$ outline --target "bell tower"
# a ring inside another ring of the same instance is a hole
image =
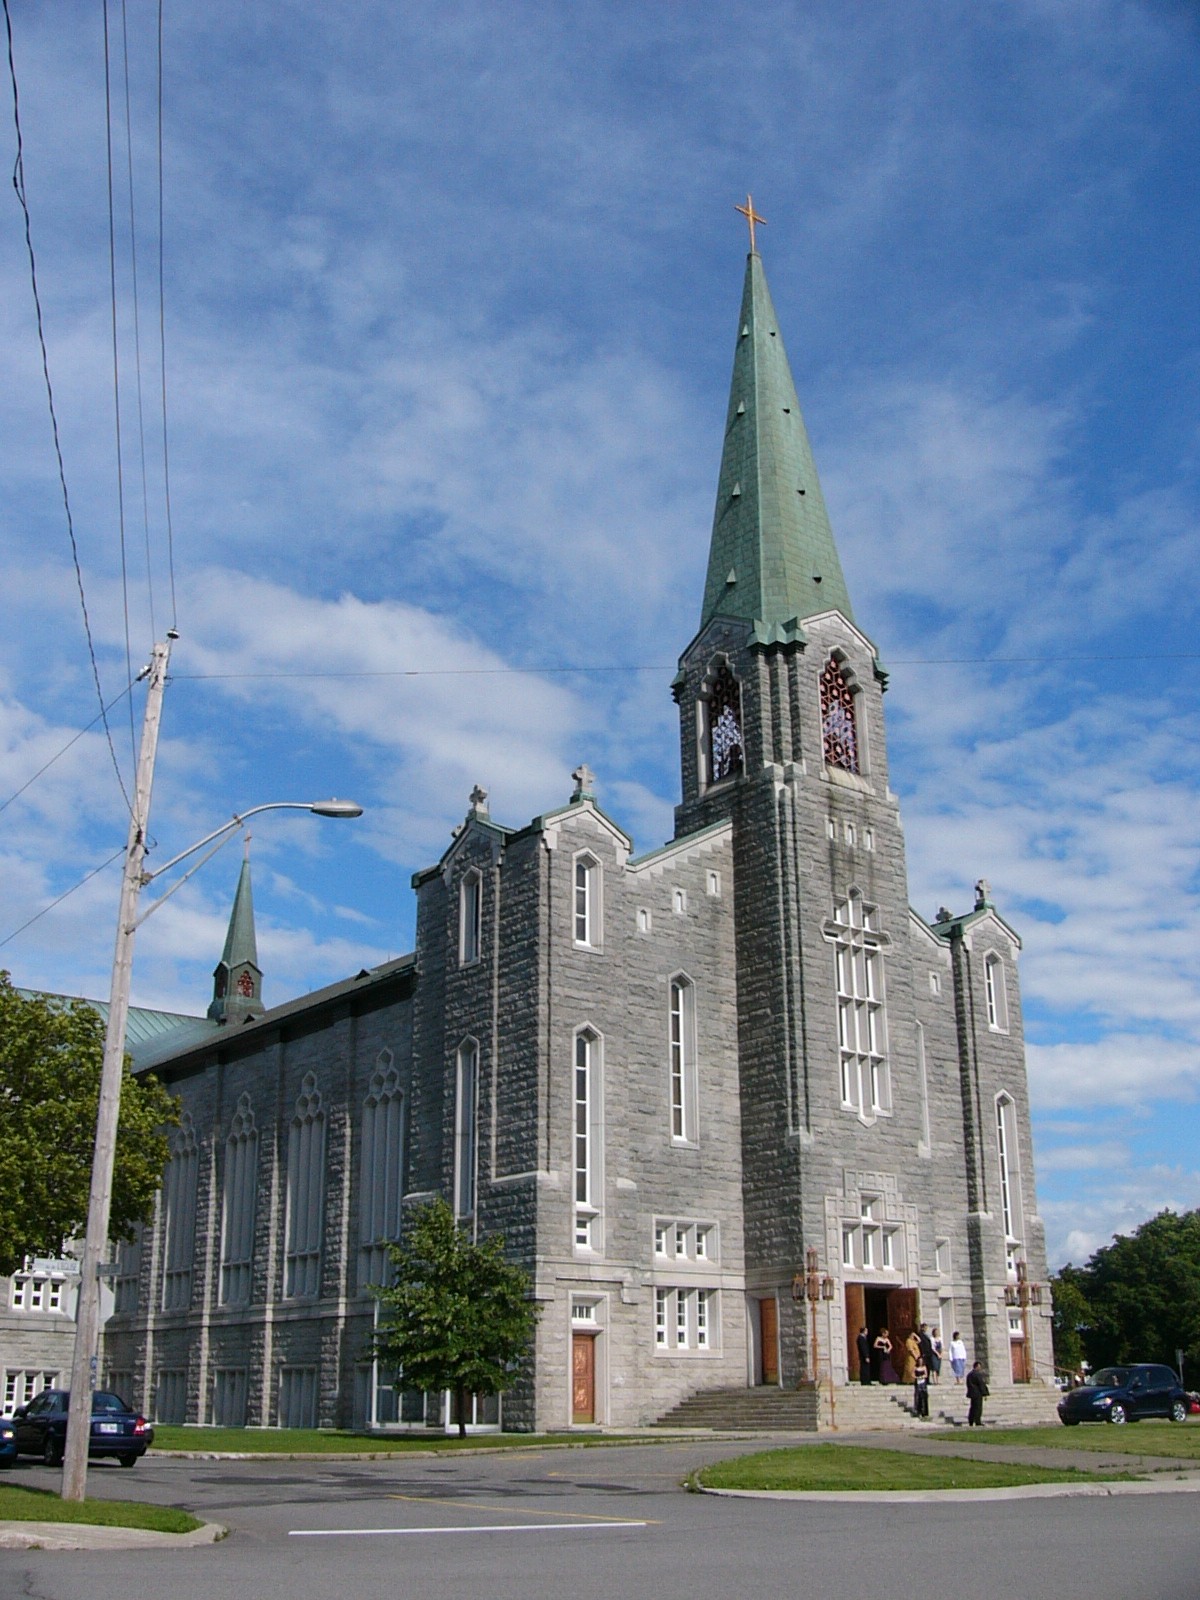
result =
[[[214,971],[214,994],[206,1015],[221,1024],[246,1021],[263,1014],[262,989],[262,972],[258,965],[249,858],[249,841],[248,837],[221,959]]]

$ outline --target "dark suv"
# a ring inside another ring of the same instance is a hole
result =
[[[1185,1422],[1189,1409],[1188,1397],[1174,1371],[1169,1367],[1150,1364],[1131,1364],[1101,1368],[1091,1375],[1086,1383],[1064,1395],[1057,1407],[1062,1422],[1069,1426],[1088,1421],[1106,1421],[1117,1425],[1145,1418],[1166,1418],[1175,1422]]]
[[[88,1453],[90,1458],[113,1457],[124,1467],[132,1467],[153,1441],[153,1430],[144,1417],[133,1411],[120,1396],[108,1391],[97,1391],[91,1395],[92,1418]],[[59,1466],[63,1460],[70,1398],[69,1392],[57,1389],[46,1389],[26,1406],[17,1408],[13,1416],[18,1453],[39,1455],[47,1466]]]

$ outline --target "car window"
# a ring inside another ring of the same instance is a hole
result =
[[[1097,1387],[1123,1387],[1127,1384],[1129,1377],[1128,1369],[1113,1367],[1101,1368],[1092,1376],[1091,1383]]]
[[[37,1416],[47,1409],[50,1397],[46,1394],[40,1394],[26,1407],[26,1415],[29,1417]]]
[[[93,1396],[92,1407],[93,1413],[119,1413],[124,1412],[128,1409],[118,1395],[110,1392],[96,1392]]]
[[[1174,1387],[1178,1381],[1177,1377],[1173,1370],[1162,1366],[1150,1368],[1150,1380],[1153,1387],[1158,1388]]]

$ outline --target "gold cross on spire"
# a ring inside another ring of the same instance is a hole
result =
[[[735,210],[745,216],[749,225],[750,248],[751,253],[756,253],[755,224],[766,225],[766,219],[755,212],[751,196],[748,192],[745,206],[735,205]]]

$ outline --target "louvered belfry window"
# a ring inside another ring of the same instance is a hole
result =
[[[820,677],[820,693],[824,759],[827,764],[854,773],[859,773],[859,751],[853,690],[841,663],[831,655]]]
[[[709,695],[709,714],[708,719],[712,782],[719,782],[737,776],[743,771],[744,763],[740,688],[727,662],[723,660],[713,680]]]

